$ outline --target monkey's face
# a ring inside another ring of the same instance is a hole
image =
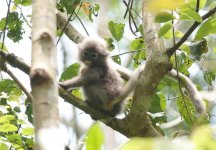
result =
[[[81,61],[86,65],[91,66],[89,65],[97,66],[101,66],[105,64],[106,62],[106,58],[108,57],[109,53],[107,50],[106,44],[102,42],[96,40],[92,38],[88,38],[83,41],[83,42],[78,45],[79,53],[79,57],[80,61]]]
[[[107,56],[108,55],[103,55],[100,53],[99,53],[93,49],[86,49],[80,52],[80,59],[85,65],[90,66],[100,66],[104,64],[105,64]]]

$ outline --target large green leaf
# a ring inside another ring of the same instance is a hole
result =
[[[18,130],[18,129],[15,125],[11,124],[3,124],[5,125],[1,125],[0,128],[0,132],[5,132],[3,133],[10,132],[14,132]]]
[[[187,97],[185,95],[183,99],[181,95],[177,100],[177,104],[179,111],[181,115],[184,119],[187,124],[191,126],[192,126],[193,122],[194,124],[195,118],[195,109],[191,101],[191,100]]]
[[[191,10],[184,12],[182,12],[179,19],[182,20],[188,20],[195,21],[201,23],[203,21],[201,16],[196,12]]]
[[[160,23],[166,22],[171,20],[176,18],[175,17],[175,16],[167,12],[162,12],[158,13],[155,17],[155,22]]]
[[[94,124],[89,130],[86,136],[86,150],[101,150],[102,146],[104,143],[104,135],[100,127],[100,123],[98,122]]]
[[[199,40],[208,35],[216,33],[216,19],[214,18],[210,18],[202,24],[198,30],[195,36],[195,40]]]
[[[119,23],[115,23],[112,21],[111,20],[108,24],[108,27],[113,37],[118,41],[120,41],[122,38],[124,31],[125,24]]]
[[[8,146],[4,143],[0,143],[0,150],[9,150]]]
[[[0,123],[9,122],[12,120],[14,120],[16,118],[12,115],[5,115],[1,117],[0,118]]]
[[[64,81],[72,78],[78,75],[79,71],[80,65],[79,63],[75,63],[73,64],[66,68],[66,69],[62,74],[59,80],[62,81]]]

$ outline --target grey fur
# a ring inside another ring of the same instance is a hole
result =
[[[86,38],[82,43],[78,45],[79,53],[79,59],[84,65],[79,75],[76,77],[66,81],[59,83],[63,88],[68,89],[76,87],[82,87],[86,98],[86,102],[90,105],[113,116],[115,116],[121,110],[121,106],[122,100],[119,100],[113,104],[114,99],[120,95],[121,89],[123,86],[123,81],[120,76],[118,72],[113,68],[109,62],[109,53],[107,50],[106,44],[100,41],[90,38]]]

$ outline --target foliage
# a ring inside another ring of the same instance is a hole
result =
[[[190,24],[195,22],[200,24],[190,37],[182,44],[176,54],[171,56],[170,60],[174,68],[187,76],[190,76],[190,70],[195,65],[199,64],[201,75],[197,76],[198,80],[195,84],[201,90],[214,85],[215,81],[216,71],[203,68],[203,64],[210,59],[215,61],[215,55],[216,47],[209,44],[210,39],[216,39],[216,16],[214,15],[203,21],[202,14],[215,7],[215,2],[208,0],[200,0],[199,11],[197,9],[197,0],[188,0],[186,4],[184,0],[151,0],[148,9],[156,14],[154,21],[161,24],[158,36],[164,40],[169,46],[175,44],[186,35]],[[182,141],[178,144],[169,140],[149,138],[132,139],[120,148],[124,150],[131,149],[154,149],[154,147],[161,149],[191,149],[195,146],[196,150],[211,149],[215,145],[214,136],[216,130],[208,126],[204,126],[192,132],[192,129],[196,126],[209,123],[209,118],[203,117],[199,117],[188,95],[181,86],[183,86],[177,81],[164,76],[158,86],[149,111],[150,117],[154,126],[165,123],[180,115],[185,120],[182,124],[167,131],[164,133],[175,132],[182,130],[192,133],[192,136],[185,135],[191,142]],[[28,149],[32,149],[34,144],[34,133],[33,122],[32,105],[29,99],[24,100],[22,92],[15,81],[2,77],[0,84],[0,150],[17,149],[17,150]],[[108,21],[108,28],[103,30],[109,30],[111,36],[104,37],[108,45],[109,50],[113,52],[117,51],[120,52],[112,57],[115,62],[125,65],[125,58],[121,55],[129,56],[126,65],[134,69],[138,67],[146,61],[145,46],[143,36],[148,36],[142,26],[141,11],[141,1],[134,1],[135,4],[127,11],[125,6],[123,10],[118,7],[118,12],[125,11],[125,16],[117,16],[120,14],[115,14],[115,7],[119,5],[120,1],[113,1],[114,6],[112,7],[109,15],[114,17]],[[12,0],[11,5],[13,9],[9,9],[7,16],[0,18],[0,39],[7,38],[14,42],[20,42],[26,33],[25,26],[31,24],[22,13],[23,8],[31,6],[32,0]],[[94,4],[94,1],[68,0],[60,0],[57,5],[58,10],[67,13],[69,21],[80,21],[93,23],[98,15],[102,10],[98,4]],[[97,150],[102,149],[105,139],[99,123],[95,123],[88,131],[84,142],[87,150]],[[66,68],[59,80],[63,81],[76,76],[80,66],[77,62]],[[0,43],[1,48],[5,51],[9,51],[7,43],[3,39]],[[82,98],[83,94],[76,89],[71,92],[77,97]],[[128,50],[125,52],[120,51],[122,47]],[[207,113],[211,116],[211,110]],[[128,33],[130,28],[132,34]],[[165,137],[170,137],[166,133]],[[5,33],[5,37],[1,36]],[[118,18],[125,18],[123,20]]]

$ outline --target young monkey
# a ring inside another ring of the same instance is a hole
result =
[[[79,53],[79,59],[84,65],[81,70],[80,74],[76,77],[59,83],[63,88],[69,90],[75,87],[82,87],[86,98],[86,102],[93,107],[111,115],[114,116],[120,112],[123,99],[114,99],[119,96],[123,87],[124,83],[118,72],[111,65],[109,55],[105,41],[101,40],[97,40],[92,38],[86,38],[83,42],[78,45]],[[125,96],[120,96],[125,98],[127,96],[123,95]]]

